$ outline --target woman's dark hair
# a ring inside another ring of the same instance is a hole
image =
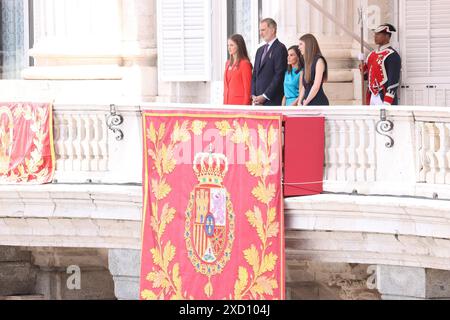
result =
[[[305,43],[305,52],[304,59],[305,65],[304,76],[307,83],[310,83],[312,76],[311,77],[312,72],[311,68],[315,58],[318,57],[322,57],[326,65],[326,61],[323,57],[317,40],[312,34],[306,34],[299,39]],[[327,66],[326,66],[323,77],[323,81],[326,82],[328,79],[328,70]]]
[[[293,45],[295,46],[291,46],[288,50],[288,52],[292,50],[296,53],[298,60],[298,69],[296,72],[296,74],[300,73],[304,66],[304,62],[303,57],[298,47],[298,46]],[[287,69],[287,70],[289,74],[291,74],[293,69],[293,68],[289,63]]]
[[[232,41],[237,45],[237,57],[236,61],[234,61],[234,57],[230,55],[230,65],[233,65],[234,63],[239,64],[241,60],[246,60],[250,61],[250,58],[248,57],[248,53],[245,41],[241,34],[234,34],[228,38]]]

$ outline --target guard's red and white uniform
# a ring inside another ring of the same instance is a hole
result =
[[[372,105],[377,104],[394,105],[398,105],[398,100],[397,93],[400,81],[401,63],[400,54],[388,44],[375,51],[371,52],[366,61],[365,66],[365,79],[368,80],[367,100],[367,104]]]

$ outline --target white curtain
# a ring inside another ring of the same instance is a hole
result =
[[[25,0],[0,0],[1,12],[1,58],[0,62],[2,79],[16,79],[20,78],[20,74],[25,66],[26,62],[25,27],[24,19],[25,7]]]

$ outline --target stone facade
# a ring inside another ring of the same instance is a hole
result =
[[[81,0],[86,10],[71,8],[71,0],[47,1],[36,1],[35,22],[36,42],[30,53],[34,58],[35,65],[22,71],[23,79],[0,81],[0,100],[49,100],[55,102],[55,141],[57,148],[56,184],[36,187],[0,186],[0,299],[139,299],[142,192],[140,110],[149,107],[164,108],[169,103],[220,103],[224,64],[226,59],[227,13],[226,1],[212,1],[211,81],[163,82],[158,77],[157,0],[98,0],[96,7],[91,0]],[[327,117],[326,134],[325,192],[333,194],[286,200],[287,297],[291,299],[449,299],[450,265],[449,199],[448,136],[450,117],[447,110],[430,110],[417,107],[389,111],[388,116],[396,124],[392,136],[396,143],[394,149],[386,150],[386,138],[377,134],[375,128],[381,118],[378,110],[358,107],[310,110],[310,114],[323,114]],[[279,38],[288,45],[297,43],[299,35],[311,31],[318,37],[330,64],[330,80],[325,89],[335,104],[354,105],[361,99],[357,66],[358,43],[308,5],[306,0],[262,0],[261,16],[271,16],[279,22]],[[333,6],[333,1],[322,1],[328,10],[351,30],[358,32],[356,13],[358,1],[342,0],[342,7]],[[121,126],[126,138],[119,142],[103,124],[111,103],[115,103],[126,122]],[[377,5],[381,21],[398,25],[398,1],[366,0],[364,6]],[[84,39],[90,30],[72,27],[87,16],[86,12],[102,23],[108,37]],[[80,290],[69,287],[75,276],[78,269],[81,275]],[[251,52],[255,52],[259,38],[251,28],[243,31],[253,34]],[[102,151],[96,160],[84,152],[87,147]],[[102,141],[95,140],[84,133],[102,131]],[[253,7],[251,19],[257,26],[258,18]],[[159,105],[146,105],[147,101],[159,101]],[[104,18],[105,7],[111,9]]]
[[[32,299],[61,300],[106,300],[115,299],[113,278],[108,268],[108,251],[104,250],[76,248],[72,249],[64,248],[42,248],[10,247],[0,246],[0,299]]]

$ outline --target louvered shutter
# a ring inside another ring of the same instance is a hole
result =
[[[157,0],[158,55],[159,76],[162,81],[211,81],[211,5],[210,0]]]
[[[430,55],[431,57],[430,62],[431,76],[441,78],[447,83],[449,83],[450,71],[450,0],[431,0],[430,17],[431,41],[431,51]]]
[[[402,0],[402,6],[403,18],[402,24],[403,28],[402,33],[402,43],[403,73],[403,80],[409,84],[416,83],[449,83],[450,71],[450,0]]]

